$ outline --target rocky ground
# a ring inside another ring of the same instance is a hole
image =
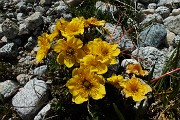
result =
[[[69,21],[73,17],[67,5],[71,5],[73,6],[78,5],[82,1],[71,0],[66,4],[60,0],[0,0],[0,93],[4,96],[5,100],[10,101],[14,109],[23,120],[41,120],[44,115],[50,110],[48,84],[50,84],[41,77],[47,72],[47,66],[45,62],[38,64],[35,58],[38,47],[37,44],[37,36],[41,35],[42,32],[49,31],[51,32],[54,26],[55,20],[62,17]],[[146,26],[139,34],[139,38],[140,40],[138,46],[134,46],[133,42],[127,35],[123,36],[121,41],[119,43],[119,47],[125,49],[130,47],[132,51],[132,55],[139,55],[143,58],[149,61],[148,63],[144,60],[140,61],[144,68],[150,71],[155,63],[156,64],[153,75],[154,78],[161,75],[163,67],[166,63],[175,48],[177,47],[180,40],[180,0],[137,0],[137,11],[142,11],[144,17],[140,24]],[[114,32],[114,28],[117,27],[113,37],[114,41],[118,39],[123,33],[121,26],[117,26],[114,24],[106,23],[105,27],[112,33]],[[111,13],[118,12],[115,6],[108,4],[98,1],[95,6],[101,10],[107,10]],[[146,25],[153,20],[155,23]],[[107,35],[106,40],[110,40]],[[12,120],[13,118],[8,119]]]

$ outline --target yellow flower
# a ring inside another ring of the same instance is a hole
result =
[[[47,33],[43,33],[42,35],[38,37],[38,44],[40,48],[38,50],[36,57],[37,61],[39,62],[44,58],[47,56],[48,52],[48,51],[50,48],[50,37]]]
[[[89,54],[95,55],[97,57],[96,59],[102,63],[109,64],[116,64],[116,60],[115,57],[119,55],[120,51],[120,49],[116,47],[118,47],[118,44],[112,43],[107,43],[106,41],[102,41],[102,39],[101,38],[97,38],[95,39],[94,40],[89,42],[87,45],[88,49],[86,48]]]
[[[75,64],[80,62],[80,58],[81,60],[85,54],[83,50],[81,49],[83,45],[83,43],[80,39],[73,37],[68,37],[67,40],[68,41],[66,41],[62,39],[58,40],[58,41],[54,46],[54,51],[60,54],[58,55],[57,59],[57,62],[60,64],[64,64],[69,68],[73,66]]]
[[[48,35],[48,38],[50,42],[54,41],[56,39],[59,34],[58,32],[54,31],[52,33]]]
[[[59,33],[59,31],[65,31],[65,29],[69,22],[67,21],[63,18],[59,19],[56,21],[55,28],[53,32]]]
[[[126,68],[126,73],[129,73],[127,74],[132,73],[138,75],[139,75],[143,76],[148,75],[148,71],[144,70],[143,71],[141,66],[140,63],[136,63],[134,64],[128,64]]]
[[[108,68],[106,64],[101,63],[101,62],[96,60],[96,56],[90,55],[85,55],[87,56],[83,57],[84,58],[80,60],[80,64],[90,67],[90,70],[98,72],[96,73],[98,74],[103,74],[107,72]]]
[[[105,96],[106,93],[104,83],[105,85],[105,81],[104,78],[100,75],[98,75],[93,72],[91,72],[87,67],[85,68],[77,68],[74,70],[73,71],[73,76],[66,84],[67,88],[68,86],[69,91],[72,95],[72,101],[76,103],[76,104],[80,104],[86,101],[91,97],[96,100],[101,99]]]
[[[89,17],[86,21],[85,19],[84,22],[85,27],[88,27],[92,25],[93,26],[104,26],[105,25],[105,21],[104,20],[98,21],[96,18],[92,17],[90,19]]]
[[[125,81],[126,80],[122,77],[124,76],[118,75],[118,76],[115,74],[114,74],[109,78],[107,78],[107,82],[111,84],[117,88],[121,88],[120,83]]]
[[[63,19],[61,19],[56,22],[56,26],[55,31],[59,30],[63,36],[67,38],[67,37],[71,37],[75,35],[79,35],[84,33],[84,19],[81,17],[79,18],[75,17],[77,18],[73,18],[72,21],[68,22]]]
[[[123,82],[119,85],[122,87],[123,87],[122,93],[124,93],[126,98],[131,97],[132,97],[133,100],[137,102],[142,100],[148,97],[144,96],[149,92],[153,91],[152,90],[151,87],[147,84],[146,84],[138,78],[137,78],[134,76],[132,76],[131,79],[130,79],[125,82]]]

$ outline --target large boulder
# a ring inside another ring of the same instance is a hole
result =
[[[23,120],[32,120],[38,112],[45,104],[48,100],[48,90],[47,85],[44,81],[34,78],[34,79],[29,81],[13,98],[12,101],[12,105],[13,105],[15,110],[20,116]]]

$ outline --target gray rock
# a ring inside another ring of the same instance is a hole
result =
[[[159,0],[158,4],[156,5],[161,6],[166,6],[170,8],[178,8],[180,5],[180,0]]]
[[[54,30],[56,25],[55,24],[51,24],[53,25],[50,25],[48,29],[50,32],[51,34]]]
[[[2,0],[0,0],[0,9],[3,9],[4,3],[4,1]]]
[[[2,29],[2,24],[0,24],[0,40],[4,35]]]
[[[156,21],[154,22],[162,23],[163,22],[163,18],[161,17],[162,16],[156,13],[154,14],[148,14],[145,18],[141,23],[141,24],[145,24],[151,21]]]
[[[147,27],[141,32],[140,33],[139,38],[140,38],[139,42],[139,46],[142,47],[144,47],[149,46],[159,48],[163,46],[161,45],[166,45],[166,38],[165,40],[167,33],[167,32],[164,26],[164,25],[157,23],[155,24],[153,24]]]
[[[23,0],[24,2],[29,3],[33,3],[37,0]]]
[[[59,1],[59,7],[58,5],[55,9],[55,12],[59,15],[63,15],[61,14],[66,13],[70,10],[68,10],[68,7],[63,1]]]
[[[175,36],[175,38],[173,40],[173,46],[177,47],[180,41],[180,35],[179,35]]]
[[[97,1],[95,6],[97,10],[99,10],[103,12],[108,12],[113,13],[113,14],[117,12],[117,10],[116,6],[112,5],[108,3],[100,2],[102,1]]]
[[[42,109],[35,117],[34,120],[40,120],[44,119],[46,115],[47,115],[51,108],[51,104],[50,103],[48,104],[44,107]]]
[[[25,23],[21,23],[19,26],[19,31],[18,35],[23,35],[31,33],[30,32],[28,28]]]
[[[1,39],[1,41],[3,41],[5,43],[9,42],[8,41],[7,37],[3,36]]]
[[[121,62],[121,66],[125,68],[128,64],[133,64],[137,63],[137,60],[133,59],[125,59]]]
[[[45,11],[45,9],[41,6],[36,6],[35,8],[35,12],[40,12],[42,15]]]
[[[31,61],[35,58],[31,56],[24,56],[26,57],[21,57],[19,61],[17,62],[24,66],[26,66],[30,65]]]
[[[23,21],[25,17],[24,13],[18,13],[16,17],[18,21]]]
[[[0,24],[2,24],[5,20],[6,18],[5,17],[0,15]]]
[[[52,17],[50,16],[46,16],[48,17],[43,17],[44,24],[52,24]]]
[[[110,23],[106,23],[105,26],[105,28],[109,30],[110,34],[113,36],[111,37],[107,35],[105,37],[106,41],[110,42],[111,41],[117,43],[118,43],[118,44],[121,50],[122,49],[133,49],[134,47],[133,43],[132,43],[131,39],[129,39],[127,35],[123,35],[123,32],[121,27],[119,26],[114,25]]]
[[[44,75],[47,70],[47,65],[43,65],[34,69],[34,75],[38,75],[39,76]]]
[[[36,12],[32,14],[32,15],[25,19],[25,23],[27,28],[30,30],[34,30],[39,26],[43,24],[43,20],[42,15],[40,12]]]
[[[167,2],[167,1],[171,1],[173,0],[159,0],[158,4],[156,5],[161,6],[165,6]]]
[[[137,10],[144,10],[145,8],[145,6],[141,3],[137,3],[137,8],[136,6]]]
[[[17,25],[15,24],[17,23],[15,23],[9,19],[7,18],[2,24],[2,29],[4,36],[5,36],[9,39],[11,39],[15,38],[18,34],[19,30]]]
[[[20,13],[20,12],[25,13],[26,13],[27,9],[26,3],[22,1],[18,3],[14,6],[18,9],[15,10]]]
[[[157,48],[153,47],[141,47],[137,49],[132,52],[132,53],[133,56],[137,56],[141,59],[137,60],[140,62],[144,69],[146,69],[150,72],[152,69],[155,63],[155,68],[153,74],[153,78],[160,76],[162,73],[163,68],[167,61],[167,57],[165,53],[164,55],[164,52],[159,51]],[[135,59],[137,59],[136,57]]]
[[[31,50],[29,51],[34,50],[32,49],[36,46],[37,42],[37,39],[34,37],[30,37],[29,36],[28,41],[25,45],[26,46],[24,46],[26,50]]]
[[[11,0],[14,2],[12,3],[17,3],[21,1],[22,0]]]
[[[174,39],[176,35],[172,32],[170,32],[167,28],[167,37],[166,37],[168,45],[171,46],[173,46],[173,39]]]
[[[52,1],[53,0],[40,0],[40,4],[43,5],[50,5]]]
[[[162,6],[158,7],[155,11],[157,13],[158,13],[164,18],[168,17],[170,13],[170,9],[169,8],[164,6]]]
[[[154,14],[155,10],[153,9],[146,9],[142,10],[143,13],[148,15],[149,14]]]
[[[137,0],[138,2],[145,3],[157,3],[159,1],[157,0]]]
[[[7,80],[3,82],[0,82],[0,93],[5,97],[3,98],[8,98],[15,94],[17,92],[18,88],[18,84],[15,82],[11,80]]]
[[[68,21],[72,19],[72,14],[70,13],[66,14],[68,13],[62,13],[62,17],[66,20],[68,20]]]
[[[12,18],[11,19],[15,17],[14,13],[11,12],[6,14],[8,18]]]
[[[164,20],[164,24],[166,28],[170,31],[175,33],[176,34],[180,34],[180,15],[176,16],[171,16],[165,19]]]
[[[58,13],[57,7],[56,6],[54,11],[54,8],[49,8],[46,13],[46,15],[50,16],[54,15]],[[60,11],[61,11],[61,10],[60,9]],[[59,12],[59,14],[60,14],[60,13]]]
[[[175,16],[180,15],[180,8],[176,9],[173,9],[172,11],[172,15]]]
[[[156,3],[149,3],[148,5],[148,9],[156,9],[157,5]]]
[[[75,6],[81,3],[82,2],[84,1],[82,0],[66,0],[67,4],[69,4],[71,6]]]
[[[0,58],[11,59],[16,58],[18,55],[18,51],[17,46],[13,43],[8,43],[1,48],[0,49]]]
[[[30,80],[31,76],[27,74],[19,74],[16,78],[20,85],[24,85]]]
[[[47,85],[43,80],[39,80],[35,78],[34,79],[29,81],[12,99],[12,104],[15,110],[20,116],[22,119],[27,120],[32,120],[36,114],[37,114],[40,109],[40,108],[44,106],[48,99],[48,95],[47,90],[48,92]]]
[[[56,2],[51,6],[56,7],[60,5],[59,1],[58,0],[57,2]]]

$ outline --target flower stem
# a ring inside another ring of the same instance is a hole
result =
[[[158,77],[153,79],[153,80],[150,81],[151,83],[158,80],[162,78],[175,72],[180,70],[180,68],[176,68],[176,69],[166,73],[161,76]]]

